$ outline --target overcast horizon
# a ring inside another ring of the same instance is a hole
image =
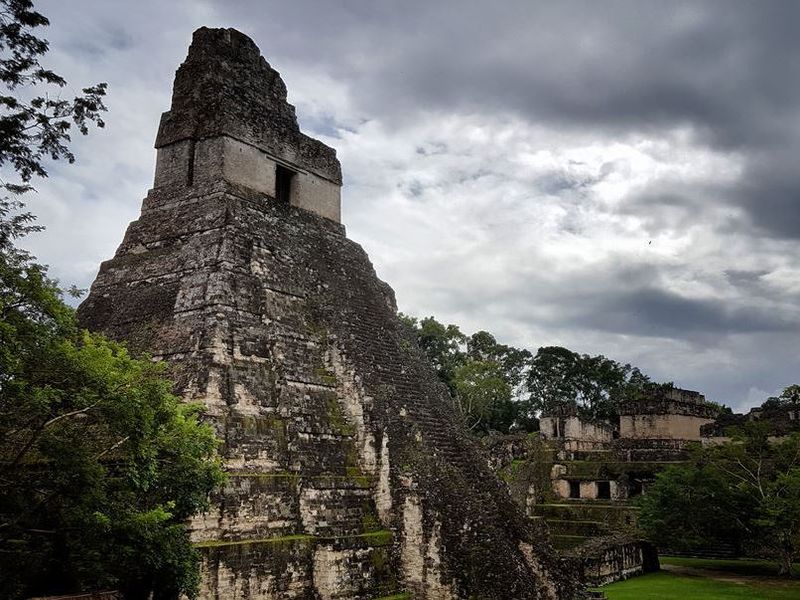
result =
[[[64,285],[90,286],[101,261],[111,258],[152,183],[159,115],[169,107],[173,77],[198,26],[233,27],[249,35],[285,81],[303,131],[337,149],[344,175],[343,220],[349,237],[365,247],[380,277],[394,288],[401,312],[458,324],[466,333],[486,329],[503,342],[531,349],[554,344],[636,365],[653,378],[698,391],[741,412],[800,380],[797,374],[800,284],[800,170],[795,165],[800,144],[800,39],[796,34],[800,5],[788,2],[506,2],[501,5],[464,1],[382,3],[177,0],[169,3],[40,0],[35,6],[52,21],[44,35],[52,45],[44,63],[69,80],[65,94],[103,80],[109,84],[107,127],[75,141],[76,165],[54,164],[26,202],[47,229],[25,243]]]

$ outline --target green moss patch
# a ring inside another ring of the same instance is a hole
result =
[[[241,540],[215,540],[199,542],[193,545],[197,548],[210,548],[241,545],[264,544],[283,544],[310,543],[317,539],[316,536],[301,534],[292,535],[269,538]]]

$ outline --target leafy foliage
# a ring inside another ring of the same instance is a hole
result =
[[[106,110],[103,101],[107,87],[105,82],[82,89],[82,95],[67,100],[50,92],[66,86],[66,80],[40,64],[40,58],[50,49],[47,40],[37,37],[34,32],[38,28],[49,24],[47,18],[34,10],[31,0],[0,0],[0,82],[5,90],[0,95],[0,168],[11,167],[21,179],[19,183],[3,182],[3,187],[14,194],[30,189],[29,183],[34,176],[43,177],[48,176],[43,159],[74,161],[74,156],[67,145],[71,140],[70,132],[74,126],[82,134],[87,134],[90,123],[102,128],[105,124],[99,114]]]
[[[619,403],[660,387],[671,387],[672,384],[655,384],[637,368],[627,364],[623,365],[604,356],[582,355],[562,347],[541,347],[534,356],[529,351],[498,343],[495,337],[486,331],[479,331],[467,337],[456,324],[444,325],[431,316],[421,320],[401,314],[405,323],[414,332],[418,344],[450,391],[455,407],[469,428],[479,432],[496,431],[506,433],[513,430],[534,431],[538,429],[538,415],[542,412],[552,412],[564,405],[577,406],[582,417],[588,420],[613,419],[617,414]]]
[[[715,447],[697,449],[689,463],[672,467],[659,474],[655,483],[641,499],[640,526],[649,537],[664,547],[685,550],[698,546],[725,543],[741,547],[746,544],[777,557],[780,562],[780,573],[789,575],[800,545],[800,434],[776,442],[767,440],[768,427],[760,423],[749,423],[738,431],[733,442]]]
[[[513,428],[535,429],[536,420],[521,420],[519,398],[523,391],[524,378],[530,356],[530,352],[498,343],[492,335],[482,330],[468,337],[455,325],[443,325],[430,316],[421,320],[401,315],[407,326],[413,330],[418,344],[435,368],[440,378],[448,387],[455,407],[469,429],[480,432],[496,431],[507,432]]]
[[[206,505],[207,494],[221,480],[221,471],[214,457],[216,442],[211,428],[198,422],[198,407],[182,404],[170,391],[171,385],[163,376],[161,365],[131,357],[123,346],[77,329],[72,309],[62,302],[58,288],[46,278],[46,270],[9,242],[28,228],[25,220],[1,218],[0,231],[5,242],[0,251],[0,499],[0,597],[9,598],[120,586],[132,597],[145,597],[152,588],[168,598],[197,590],[197,557],[188,539],[184,521]],[[6,217],[9,206],[4,205],[0,215]]]
[[[529,395],[527,410],[535,412],[551,412],[565,404],[577,406],[582,417],[588,420],[615,419],[619,403],[625,400],[633,399],[645,391],[664,386],[654,383],[637,368],[627,364],[621,364],[602,355],[592,356],[577,353],[562,347],[542,347],[532,359],[526,382]]]
[[[778,397],[770,397],[762,404],[761,408],[767,411],[771,411],[785,407],[795,405],[800,405],[800,385],[794,384],[785,388]]]

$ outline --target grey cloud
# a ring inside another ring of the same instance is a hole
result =
[[[731,200],[745,209],[753,226],[766,235],[784,238],[800,239],[800,172],[797,167],[797,152],[800,148],[800,135],[795,146],[790,148],[779,146],[765,156],[761,153],[752,161],[743,176],[741,184],[727,191]]]
[[[328,77],[343,89],[349,115],[331,110],[322,88],[319,113],[298,115],[304,128],[340,148],[345,174],[345,213],[349,234],[363,243],[396,291],[404,309],[469,323],[536,344],[559,343],[637,363],[659,377],[702,389],[715,398],[739,403],[751,387],[771,391],[790,383],[799,365],[795,349],[798,320],[790,293],[764,283],[772,268],[800,250],[800,171],[794,166],[800,151],[800,3],[732,0],[658,2],[638,0],[534,2],[529,0],[408,2],[277,0],[184,0],[131,3],[41,0],[40,7],[52,20],[53,63],[75,84],[110,81],[108,131],[77,142],[78,165],[54,167],[33,208],[52,228],[37,247],[62,281],[86,285],[99,261],[110,256],[152,179],[152,143],[160,111],[167,109],[172,74],[184,56],[193,29],[201,25],[236,27],[251,35],[290,84],[293,77]],[[603,146],[639,140],[663,141],[665,156],[652,155],[655,161],[669,161],[677,129],[685,132],[690,146],[737,157],[744,169],[738,181],[683,179],[673,174],[655,179],[611,207],[598,205],[592,188],[632,174],[629,165],[609,159],[593,172],[580,158],[517,176],[513,153],[502,141],[474,145],[466,156],[458,134],[435,128],[455,115],[468,125],[502,122],[541,128],[543,137],[527,140],[533,152],[561,143],[559,133]],[[550,219],[560,234],[579,240],[595,220],[628,223],[608,233],[641,238],[642,251],[623,251],[584,270],[538,250],[551,240],[530,238],[525,225]],[[700,225],[702,249],[680,247],[655,259],[646,253],[647,241],[659,235],[671,240]],[[679,277],[690,287],[723,288],[719,302],[677,293],[670,282]],[[376,123],[385,136],[363,147],[354,142]],[[429,133],[409,140],[418,124],[430,124]],[[390,151],[396,143],[409,143],[409,156]]]
[[[585,327],[630,334],[660,337],[689,337],[708,334],[729,334],[794,330],[798,331],[798,324],[764,309],[748,307],[729,307],[722,301],[688,298],[662,289],[646,288],[616,293],[602,293],[575,322]]]
[[[382,113],[440,109],[514,110],[537,120],[552,120],[569,127],[594,126],[622,131],[687,124],[708,133],[720,144],[749,144],[781,132],[781,120],[796,114],[800,78],[795,26],[800,17],[800,6],[791,3],[730,1],[647,3],[632,0],[605,2],[533,2],[519,0],[488,11],[487,2],[408,2],[401,4],[347,3],[333,11],[316,11],[317,3],[309,2],[246,4],[230,8],[229,13],[247,15],[249,24],[280,54],[305,57],[325,66],[335,75],[354,83],[365,108]],[[302,22],[305,35],[285,24]]]
[[[363,110],[402,122],[426,111],[510,111],[533,121],[571,129],[593,128],[600,139],[643,132],[653,135],[670,128],[686,127],[707,144],[753,153],[748,175],[739,190],[722,190],[720,201],[744,207],[759,235],[797,237],[800,230],[800,178],[768,176],[756,161],[791,166],[797,154],[775,148],[800,139],[800,48],[796,33],[800,7],[797,3],[730,1],[648,3],[630,0],[610,2],[503,2],[503,8],[488,10],[485,2],[417,3],[367,8],[361,3],[345,3],[343,8],[318,20],[306,2],[293,3],[292,18],[303,16],[314,33],[314,44],[306,44],[296,35],[285,35],[276,19],[264,25],[267,40],[276,38],[275,46],[320,62],[336,76],[349,81]]]

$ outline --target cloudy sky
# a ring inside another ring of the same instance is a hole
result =
[[[250,35],[285,80],[304,131],[336,148],[344,168],[343,217],[350,237],[365,246],[380,276],[394,287],[402,311],[460,324],[465,331],[487,329],[504,342],[531,348],[556,344],[638,365],[651,376],[706,393],[708,397],[742,410],[800,379],[800,261],[800,36],[800,3],[790,1],[602,2],[469,1],[141,0],[40,0],[36,6],[51,19],[49,64],[77,88],[100,81],[109,82],[107,128],[76,142],[77,165],[55,165],[29,204],[48,229],[27,243],[63,283],[88,287],[101,260],[111,257],[151,184],[155,154],[152,148],[160,113],[168,108],[174,71],[184,58],[193,30],[200,26],[234,27]]]

